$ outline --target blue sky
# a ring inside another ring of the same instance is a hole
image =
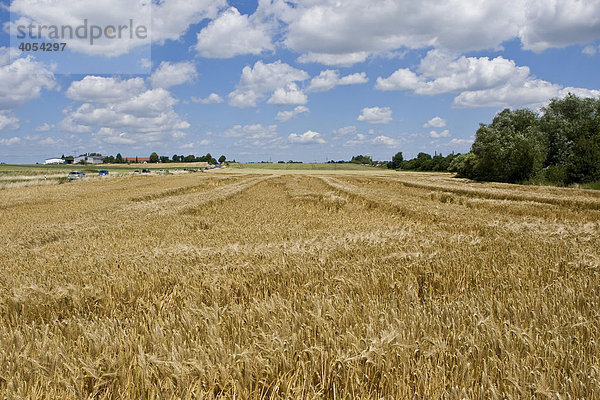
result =
[[[257,1],[195,0],[166,0],[152,4],[150,37],[145,41],[108,40],[93,46],[70,40],[65,53],[41,54],[14,49],[20,42],[8,32],[19,20],[48,25],[88,19],[105,26],[125,17],[143,21],[136,8],[143,0],[1,0],[0,17],[4,28],[0,36],[0,163],[32,163],[63,154],[98,152],[106,155],[147,156],[154,150],[162,155],[221,154],[240,161],[281,160],[323,161],[367,153],[375,159],[388,160],[399,150],[408,158],[420,152],[467,152],[479,123],[488,123],[502,108],[528,107],[539,111],[550,99],[573,92],[581,96],[600,96],[600,1],[450,0],[432,2],[336,0]]]

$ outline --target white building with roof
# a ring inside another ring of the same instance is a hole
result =
[[[104,161],[104,157],[94,156],[87,156],[81,155],[83,156],[74,157],[74,159],[73,163],[76,164],[82,163],[93,164],[102,164]]]
[[[49,158],[44,161],[44,164],[47,165],[65,164],[66,162],[64,159],[60,158]]]

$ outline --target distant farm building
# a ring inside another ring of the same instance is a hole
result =
[[[93,164],[102,164],[104,161],[104,157],[98,156],[77,156],[79,157],[74,157],[73,163],[76,164],[82,163]]]
[[[47,165],[65,164],[66,162],[64,159],[60,158],[49,158],[44,161],[44,164]]]

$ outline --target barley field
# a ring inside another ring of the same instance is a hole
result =
[[[600,399],[600,191],[474,183],[445,174],[387,173],[380,171],[248,171],[230,168],[223,171],[179,175],[121,176],[64,183],[9,187],[0,190],[0,398],[71,399],[317,398],[338,399]]]

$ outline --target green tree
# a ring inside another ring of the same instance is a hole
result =
[[[478,159],[473,178],[483,180],[509,182],[518,182],[529,179],[542,170],[547,153],[546,140],[539,126],[539,121],[536,114],[529,110],[522,109],[513,111],[506,109],[496,115],[491,125],[481,124],[471,150]]]
[[[374,163],[373,162],[370,156],[360,155],[356,155],[358,156],[353,156],[350,162],[352,163],[359,164],[366,164],[370,165]]]
[[[198,158],[197,161],[204,162],[206,162],[213,165],[216,164],[217,164],[217,160],[213,158],[211,154],[209,153],[205,154],[207,155]]]
[[[123,157],[122,157],[121,153],[117,153],[116,157],[115,158],[115,163],[123,163],[124,161]]]
[[[402,168],[403,161],[404,161],[402,152],[397,152],[392,158],[391,162],[388,163],[388,168],[393,169],[397,169],[395,170]]]
[[[222,155],[221,155],[218,160],[219,164],[223,164],[226,160],[226,156]]]
[[[433,159],[431,155],[427,153],[421,152],[419,152],[415,160],[416,160],[416,162],[415,169],[423,171],[428,171],[432,170],[433,164]]]
[[[420,152],[416,157],[403,163],[403,169],[409,170],[426,171],[431,171],[433,167],[433,161],[432,156],[424,152]]]
[[[448,168],[448,171],[457,173],[457,177],[470,178],[474,178],[476,169],[478,164],[477,156],[471,152],[467,153],[458,155],[453,158]]]
[[[588,182],[600,180],[600,99],[588,98],[581,98],[569,93],[564,99],[553,99],[548,106],[543,109],[543,115],[540,122],[541,130],[545,133],[548,143],[548,157],[546,161],[546,178],[553,181],[562,180],[568,184],[576,182]]]
[[[152,152],[149,158],[149,162],[152,163],[158,163],[160,160],[158,154],[156,152]]]
[[[446,172],[448,169],[451,163],[456,156],[455,154],[448,154],[450,155],[444,157],[441,153],[440,154],[436,154],[432,159],[432,171]]]

